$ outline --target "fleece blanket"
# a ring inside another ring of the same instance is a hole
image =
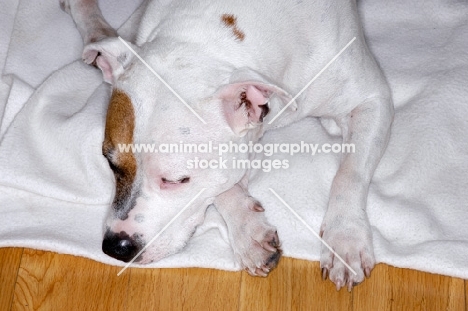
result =
[[[123,264],[103,254],[101,248],[103,221],[113,195],[113,176],[100,152],[109,86],[103,84],[100,72],[80,62],[81,39],[69,16],[60,10],[57,1],[36,1],[10,0],[3,4],[0,13],[0,63],[3,69],[0,86],[0,247],[27,247],[83,256],[108,264],[119,265]],[[390,82],[394,98],[396,113],[389,146],[373,178],[368,199],[368,213],[372,227],[376,259],[387,264],[454,276],[468,278],[468,112],[468,3],[464,1],[430,0],[362,0],[358,4],[369,46]],[[289,159],[289,169],[273,170],[269,173],[254,171],[250,192],[264,204],[269,221],[277,226],[285,256],[313,260],[319,260],[320,243],[307,229],[268,189],[274,189],[317,233],[327,205],[329,189],[339,162],[340,154],[275,154],[276,159]],[[228,242],[225,224],[215,209],[211,206],[207,211],[205,220],[183,251],[146,267],[208,267],[229,270],[239,270]],[[341,138],[328,135],[318,120],[312,118],[265,134],[264,142],[296,143],[302,141],[313,143],[339,143]],[[114,27],[120,27],[138,6],[138,1],[106,0],[100,2],[103,13]],[[132,19],[121,28],[121,35],[131,38]]]

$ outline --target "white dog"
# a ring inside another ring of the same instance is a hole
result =
[[[393,117],[393,105],[388,85],[367,47],[358,18],[355,0],[246,1],[174,0],[147,1],[134,43],[122,41],[103,18],[95,0],[60,0],[62,8],[72,16],[84,40],[83,61],[101,68],[105,81],[112,84],[112,94],[108,110],[103,151],[116,177],[116,193],[106,225],[103,250],[107,255],[129,262],[144,247],[148,246],[135,262],[144,264],[157,260],[181,250],[203,219],[206,207],[213,203],[226,222],[233,250],[240,264],[252,275],[266,276],[280,258],[279,240],[274,227],[267,222],[261,204],[248,194],[248,169],[198,169],[187,165],[187,160],[195,156],[213,162],[219,158],[216,153],[180,154],[122,152],[118,144],[156,143],[245,143],[258,140],[266,130],[287,124],[308,116],[334,120],[341,130],[343,142],[355,145],[355,153],[345,154],[332,184],[328,208],[321,227],[321,236],[335,251],[323,247],[320,261],[324,279],[328,275],[338,289],[344,286],[350,289],[369,275],[375,263],[370,226],[366,212],[366,204],[369,184],[386,146]],[[292,100],[354,36],[354,41],[319,78],[294,101]],[[192,199],[190,206],[149,247],[147,243]],[[156,78],[142,61],[146,62],[168,85]],[[334,254],[339,254],[356,273],[352,273]],[[271,124],[267,124],[289,103],[289,107]],[[240,159],[248,159],[248,154],[229,154]],[[186,107],[180,98],[188,102],[192,109]],[[137,58],[131,49],[143,59]]]

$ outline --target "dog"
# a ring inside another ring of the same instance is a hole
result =
[[[350,290],[370,275],[375,263],[370,226],[366,211],[368,188],[374,172],[386,148],[393,118],[393,104],[388,84],[366,44],[357,13],[356,2],[352,0],[245,1],[173,0],[145,2],[135,41],[128,42],[120,38],[102,16],[96,0],[60,0],[61,7],[72,16],[84,41],[83,60],[101,69],[104,80],[112,85],[102,150],[115,176],[116,186],[115,196],[106,221],[102,249],[108,255],[128,263],[144,249],[134,262],[145,264],[162,259],[181,250],[203,219],[207,207],[213,203],[226,222],[232,249],[240,265],[253,276],[266,276],[278,263],[281,254],[280,243],[276,230],[266,219],[262,205],[248,193],[249,169],[199,169],[187,167],[187,154],[143,153],[121,152],[120,144],[155,143],[243,143],[258,141],[266,131],[289,124],[306,117],[318,117],[338,125],[345,144],[354,144],[356,152],[344,154],[331,187],[328,206],[319,234],[334,251],[322,246],[320,262],[323,279],[329,277],[338,290],[344,286]],[[347,43],[347,48],[309,88],[303,89]],[[216,161],[217,154],[199,152],[196,156],[207,161]],[[180,212],[185,209],[149,246],[149,241]],[[249,159],[249,154],[232,154],[232,158]],[[351,272],[335,254],[339,255],[356,273]]]

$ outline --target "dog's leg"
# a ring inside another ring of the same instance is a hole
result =
[[[62,9],[71,15],[83,39],[84,45],[95,42],[107,37],[116,37],[117,33],[107,22],[102,15],[98,5],[97,0],[59,0]]]
[[[257,276],[267,276],[270,271],[277,265],[281,255],[281,251],[279,247],[279,239],[275,228],[269,224],[264,214],[262,206],[258,201],[251,197],[241,184],[237,184],[232,188],[215,198],[214,204],[224,219],[227,225],[229,235],[230,243],[237,260],[241,265],[250,275]]]
[[[322,246],[321,262],[322,274],[324,279],[329,275],[331,281],[335,283],[338,290],[345,285],[350,291],[353,286],[363,281],[364,276],[369,276],[375,262],[373,251],[371,230],[366,211],[368,188],[374,172],[386,147],[388,141],[391,123],[393,119],[393,105],[390,99],[382,98],[378,99],[371,99],[360,105],[344,118],[338,121],[343,131],[343,143],[348,144],[354,144],[356,152],[345,154],[342,159],[340,167],[334,179],[331,190],[328,208],[321,227],[321,234],[323,238],[346,263],[354,270],[355,274],[349,269],[326,247]]]

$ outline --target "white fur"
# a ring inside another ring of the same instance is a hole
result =
[[[350,290],[354,284],[361,282],[375,265],[370,228],[365,210],[369,183],[385,149],[393,116],[393,105],[387,84],[365,43],[354,1],[297,1],[281,3],[274,1],[175,1],[149,1],[141,22],[135,44],[138,54],[206,120],[207,126],[202,123],[159,82],[143,64],[124,49],[112,47],[117,45],[119,39],[111,38],[86,46],[83,54],[85,61],[91,64],[99,51],[102,58],[95,60],[114,87],[123,90],[131,99],[136,113],[135,143],[185,142],[193,143],[210,141],[239,143],[259,139],[265,130],[285,125],[308,116],[332,118],[340,128],[344,142],[355,144],[357,153],[344,155],[330,193],[329,207],[322,225],[323,238],[358,274],[353,274],[326,248],[322,249],[321,266],[338,288],[346,285]],[[190,155],[139,154],[137,180],[142,190],[128,220],[121,221],[110,215],[107,224],[114,230],[143,234],[146,242],[156,234],[202,187],[207,189],[177,221],[144,252],[142,263],[157,260],[180,249],[203,218],[207,205],[214,202],[231,230],[231,243],[243,266],[253,274],[263,275],[270,270],[264,265],[272,252],[258,247],[244,237],[261,236],[259,245],[270,242],[272,229],[261,212],[252,212],[247,187],[247,170],[190,170],[184,165]],[[270,112],[263,124],[251,122],[243,115],[236,115],[232,98],[237,98],[239,90],[255,83],[263,87],[274,86],[265,98],[270,102]],[[324,67],[354,36],[355,41],[296,101],[292,107],[270,126],[267,122]],[[92,23],[84,23],[83,12],[77,9],[71,12],[86,42],[89,32],[96,32]],[[190,183],[177,185],[168,190],[160,188],[161,177],[173,178],[190,175]],[[237,39],[232,28],[224,25],[221,19],[224,13],[236,16],[236,27],[246,35],[242,40]],[[131,221],[138,214],[145,214],[146,221],[142,224]],[[80,8],[79,1],[68,0],[70,6]],[[202,158],[215,159],[216,155],[199,154]],[[179,131],[183,127],[191,128],[189,133]],[[229,97],[222,91],[230,89]],[[240,222],[246,222],[239,231]],[[105,61],[109,66],[100,66]]]

